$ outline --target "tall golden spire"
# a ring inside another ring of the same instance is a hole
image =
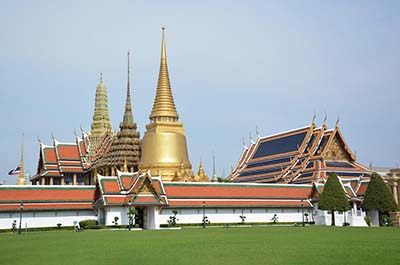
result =
[[[150,115],[150,120],[154,122],[155,120],[162,121],[177,121],[179,117],[177,112],[172,94],[169,76],[167,64],[166,53],[165,32],[165,28],[162,28],[162,35],[161,58],[159,74],[156,96],[153,105],[152,111]]]
[[[162,32],[162,40],[160,70],[158,80],[157,90],[150,118],[150,123],[146,125],[146,131],[142,141],[142,153],[139,166],[139,170],[141,173],[150,171],[152,175],[161,175],[163,181],[190,181],[195,179],[189,159],[187,148],[185,133],[183,127],[183,123],[178,121],[179,116],[177,113],[172,94],[167,66],[166,55],[165,33],[163,27]]]
[[[24,142],[24,134],[22,134],[21,154],[20,167],[20,172],[17,181],[17,185],[26,185],[25,177],[24,172],[24,162],[23,158]]]

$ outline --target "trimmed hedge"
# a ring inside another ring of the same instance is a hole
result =
[[[290,225],[301,224],[301,222],[280,222],[276,223],[270,222],[247,222],[243,223],[239,222],[240,223],[208,223],[207,226],[220,226],[229,225],[233,226],[250,225],[254,226],[261,225],[285,225],[283,224]],[[183,223],[179,224],[178,222],[175,227],[194,227],[198,226],[201,227],[202,225],[202,223]],[[160,227],[174,227],[168,224],[160,224]],[[313,225],[314,223],[315,222],[310,222],[306,223],[305,221],[305,224],[309,225]]]
[[[28,232],[45,231],[63,230],[74,230],[74,226],[64,226],[60,227],[54,226],[56,227],[45,227],[27,228]],[[1,228],[0,233],[10,233],[13,231],[10,229],[2,229]],[[26,229],[24,228],[21,229],[22,233],[25,233]],[[14,232],[14,233],[18,233],[18,229],[17,228]]]
[[[84,229],[87,229],[89,226],[93,226],[98,225],[98,224],[97,220],[84,220],[79,222],[79,226]]]

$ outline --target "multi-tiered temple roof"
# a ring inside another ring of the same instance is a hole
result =
[[[38,166],[36,175],[31,178],[32,182],[40,181],[41,184],[64,184],[65,178],[71,177],[70,181],[72,185],[74,174],[76,178],[87,173],[90,167],[90,163],[88,161],[89,139],[87,134],[83,133],[82,138],[76,136],[76,140],[75,143],[62,143],[53,138],[53,145],[46,145],[40,142],[40,149]],[[87,180],[85,184],[91,184]],[[84,179],[78,182],[85,182]]]
[[[327,129],[325,122],[322,127],[316,128],[314,121],[310,126],[266,137],[258,137],[257,142],[251,142],[249,147],[245,147],[237,164],[231,175],[231,181],[236,182],[273,183],[312,183],[310,182],[326,179],[330,172],[336,172],[342,179],[369,176],[370,170],[356,162],[356,158],[346,143],[337,123],[334,129]]]

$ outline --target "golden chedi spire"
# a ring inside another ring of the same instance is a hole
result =
[[[89,155],[92,159],[95,156],[98,145],[101,138],[108,133],[112,133],[112,130],[109,115],[108,109],[107,90],[103,82],[102,73],[100,73],[100,79],[99,83],[96,88],[95,105],[92,124],[91,125],[91,129],[89,138],[91,143],[89,150]]]
[[[165,30],[163,27],[162,32],[161,59],[157,90],[152,110],[150,116],[150,122],[146,127],[146,131],[142,143],[142,154],[139,166],[139,172],[146,172],[150,169],[151,175],[161,175],[163,181],[192,181],[195,179],[189,159],[188,154],[185,133],[183,127],[183,123],[177,121],[179,117],[176,110],[169,78],[166,56]]]
[[[24,162],[23,158],[24,142],[23,137],[24,139],[24,134],[22,134],[21,154],[20,166],[20,172],[17,181],[17,185],[26,185],[26,182],[24,172]]]
[[[151,120],[157,120],[155,119],[164,120],[171,119],[177,121],[179,117],[178,113],[177,113],[172,93],[169,77],[166,55],[165,30],[166,29],[162,28],[162,37],[161,58],[159,74],[156,94],[152,110],[150,117]]]
[[[197,174],[195,178],[197,180],[195,181],[204,182],[209,182],[209,178],[208,177],[205,173],[203,167],[202,161],[200,161],[199,169]]]

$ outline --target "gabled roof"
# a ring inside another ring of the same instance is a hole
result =
[[[118,176],[104,176],[98,175],[98,187],[100,195],[99,201],[94,204],[96,205],[127,205],[130,200],[133,206],[138,205],[167,205],[168,201],[166,197],[164,188],[160,177],[151,177],[149,173],[139,174],[138,172],[134,173],[123,173],[118,171]]]
[[[92,209],[92,205],[95,188],[94,186],[19,186],[11,185],[9,186],[0,186],[0,211],[18,211],[20,208],[20,203],[23,202],[24,210],[54,210],[61,209],[59,210],[76,209]]]
[[[361,200],[369,183],[369,179],[360,177],[356,178],[349,179],[338,176],[339,181],[349,200]],[[324,180],[317,182],[313,182],[313,187],[311,192],[310,197],[313,200],[319,200],[320,197],[323,192],[325,183],[325,180]]]
[[[89,140],[84,139],[88,137],[87,135],[83,135],[83,139],[76,136],[76,143],[62,143],[54,139],[53,140],[53,145],[51,146],[45,145],[40,142],[40,150],[38,166],[37,170],[37,174],[30,179],[34,179],[45,176],[60,177],[64,175],[64,173],[82,173],[89,168],[90,165],[87,160],[88,152],[87,153]]]
[[[317,129],[313,123],[309,126],[266,137],[259,138],[256,143],[250,145],[250,147],[244,150],[235,169],[233,170],[230,178],[233,182],[244,183],[248,182],[257,183],[307,183],[311,184],[315,180],[326,177],[329,172],[336,172],[343,177],[353,178],[370,174],[369,169],[361,165],[355,161],[355,157],[345,142],[342,134],[338,126],[331,130],[328,130],[325,125]]]

